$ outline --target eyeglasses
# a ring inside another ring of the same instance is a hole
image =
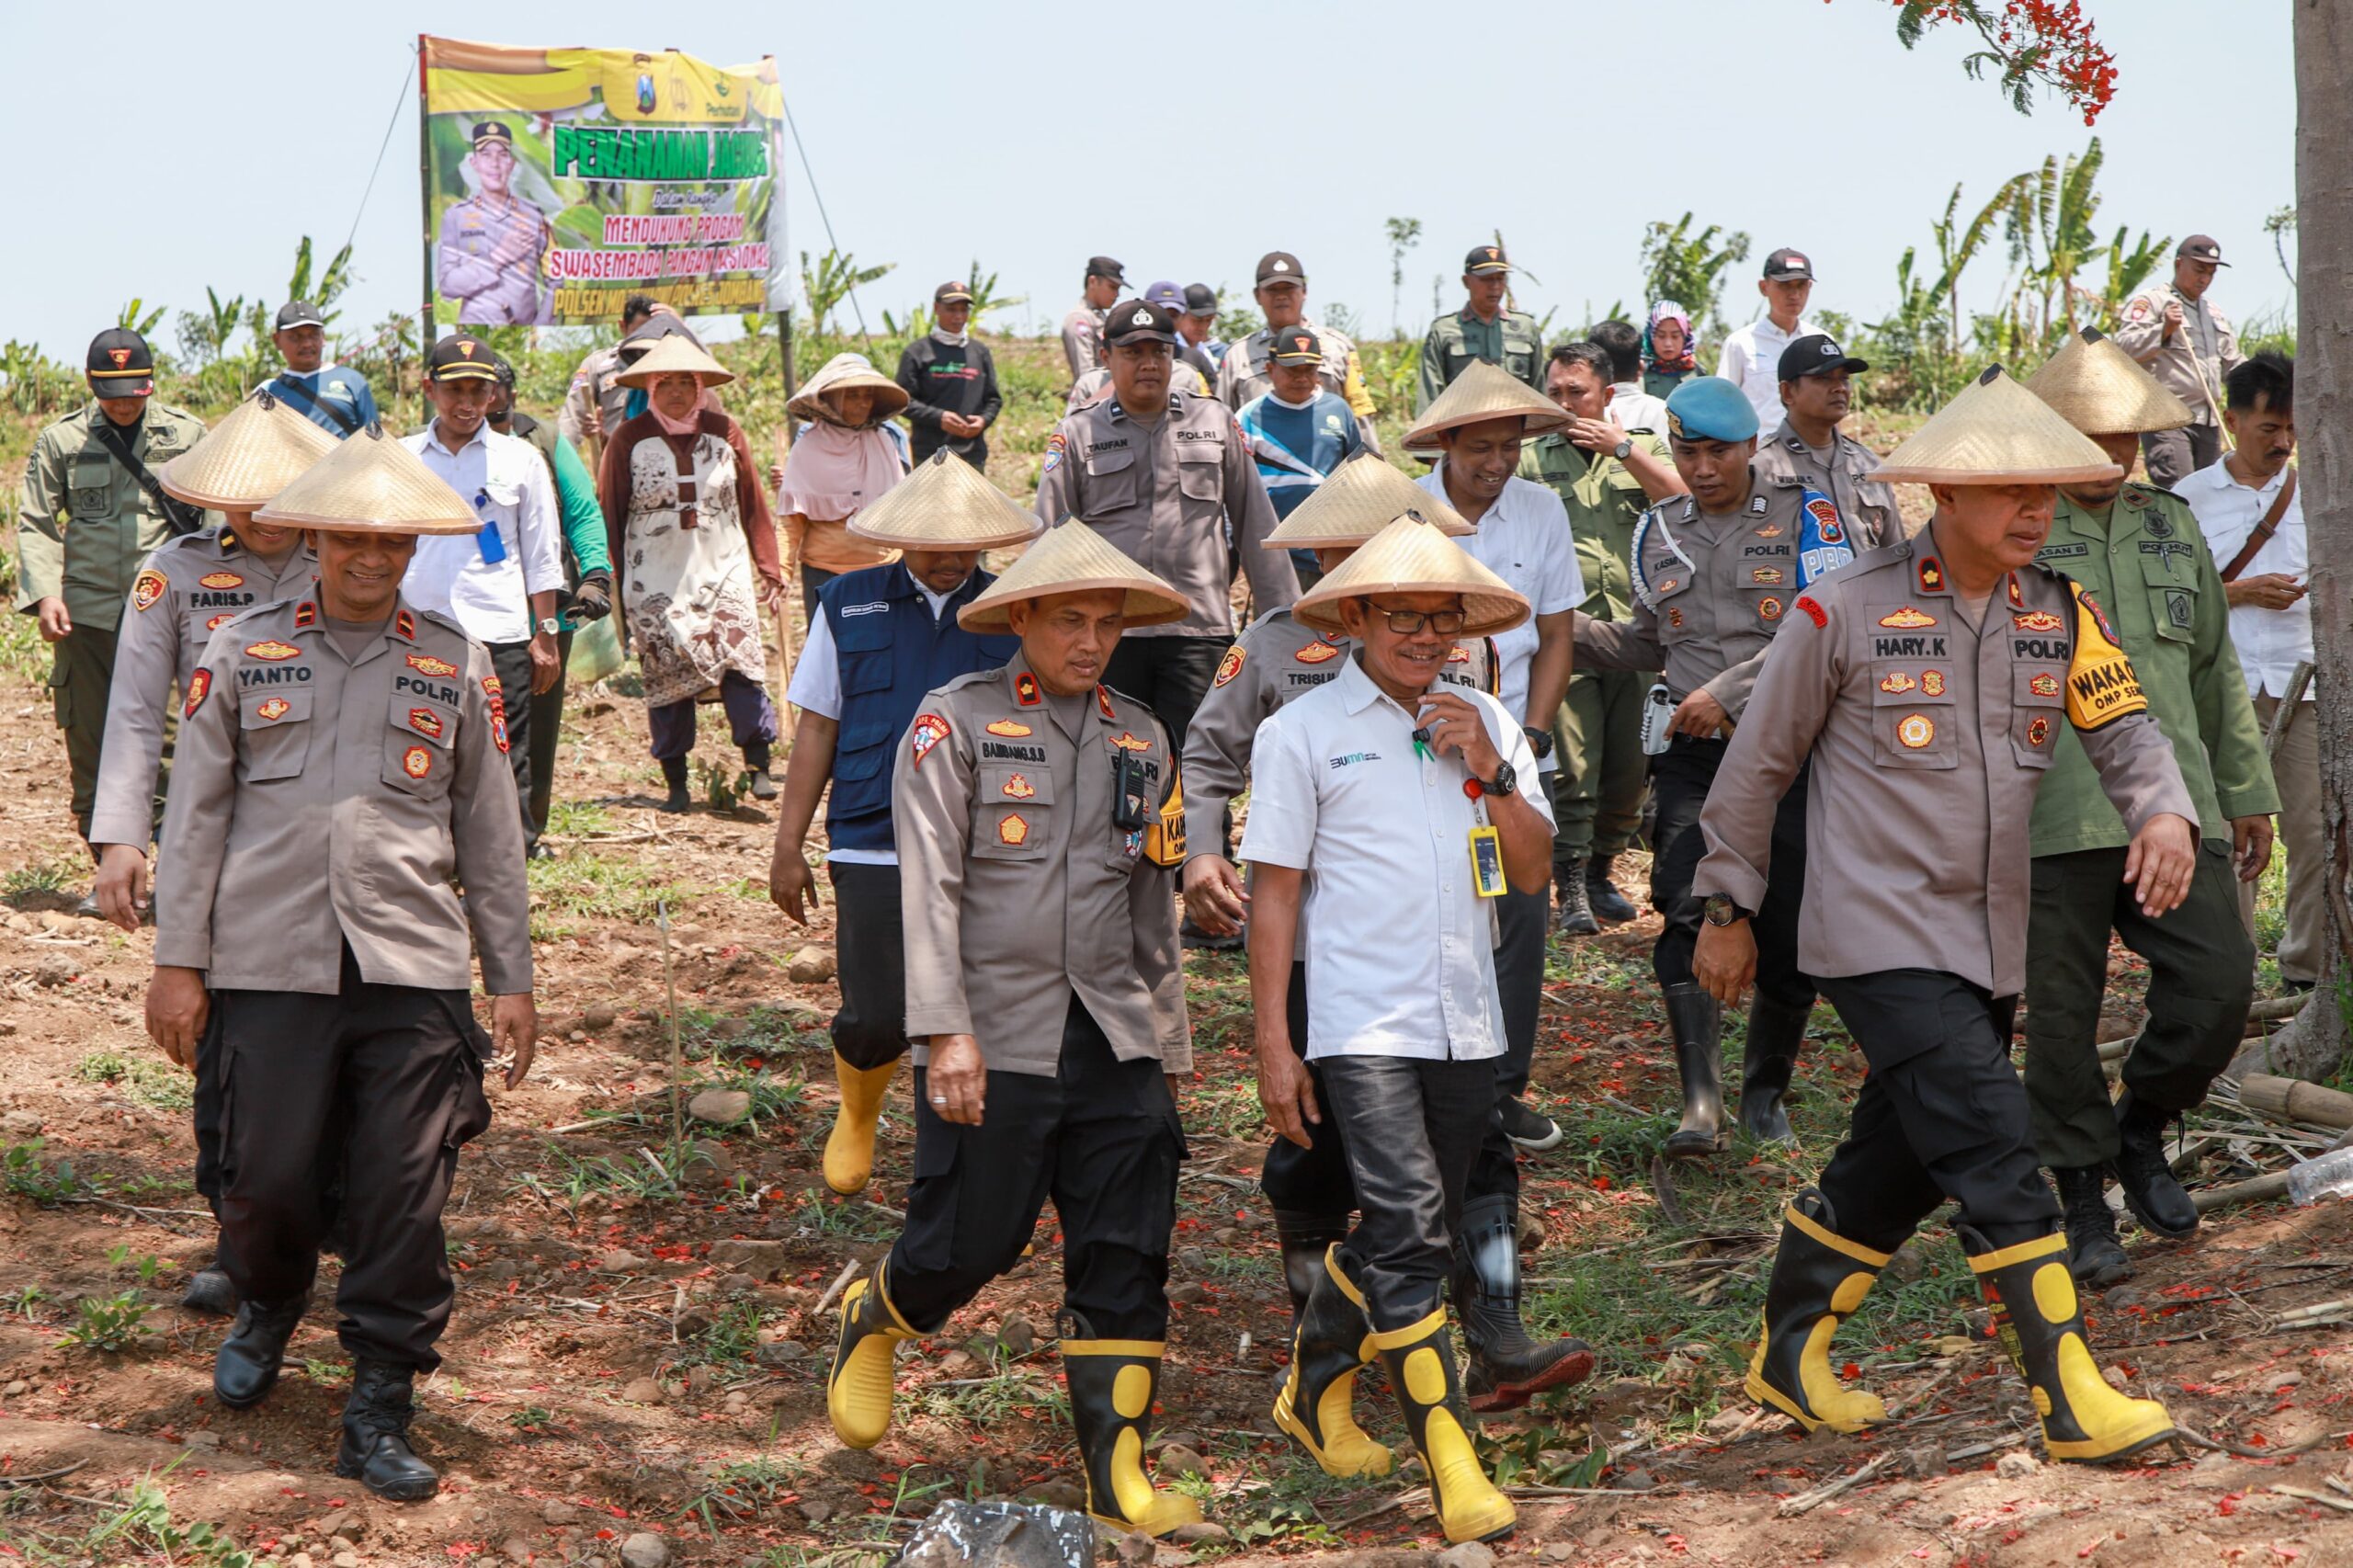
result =
[[[1446,610],[1428,612],[1406,609],[1384,609],[1377,607],[1370,607],[1372,612],[1383,617],[1392,632],[1408,636],[1420,633],[1426,627],[1441,636],[1456,636],[1462,631],[1467,619],[1465,612],[1459,610]]]

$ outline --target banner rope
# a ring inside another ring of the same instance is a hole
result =
[[[829,247],[837,256],[841,252],[815,180],[804,145],[800,136],[788,100],[784,98],[779,86],[779,102],[783,108],[785,118],[827,237]],[[860,336],[870,355],[872,343],[853,287],[847,296],[858,320]]]
[[[409,85],[417,68],[418,46],[411,45],[412,61],[403,78],[402,86],[377,157],[347,236],[345,248],[348,249],[356,239],[356,235],[402,110],[409,97]]]

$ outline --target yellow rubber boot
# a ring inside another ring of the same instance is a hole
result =
[[[839,1108],[823,1152],[822,1170],[827,1185],[839,1194],[849,1195],[861,1191],[870,1181],[878,1121],[886,1091],[896,1071],[896,1062],[868,1069],[855,1068],[836,1053],[834,1063],[840,1092]]]
[[[1301,1443],[1326,1473],[1342,1478],[1386,1476],[1394,1463],[1390,1449],[1366,1435],[1353,1419],[1352,1398],[1358,1372],[1375,1354],[1361,1293],[1345,1272],[1337,1244],[1327,1245],[1324,1266],[1311,1287],[1294,1336],[1288,1379],[1277,1398],[1272,1414],[1279,1426]]]
[[[897,1343],[919,1337],[889,1301],[886,1285],[887,1259],[876,1266],[870,1278],[854,1282],[845,1293],[835,1354],[827,1382],[827,1409],[834,1427],[842,1443],[856,1449],[872,1449],[887,1433],[892,1414],[894,1356]]]
[[[1828,1346],[1841,1320],[1856,1312],[1892,1255],[1870,1249],[1836,1233],[1831,1206],[1818,1191],[1808,1187],[1787,1207],[1764,1307],[1761,1335],[1744,1384],[1750,1397],[1795,1419],[1809,1432],[1824,1426],[1843,1433],[1853,1433],[1886,1419],[1884,1403],[1876,1394],[1843,1384],[1833,1368]]]
[[[2107,1384],[2088,1348],[2063,1232],[1994,1251],[1968,1226],[1959,1229],[1984,1296],[1993,1309],[1997,1334],[2029,1388],[2051,1459],[2086,1463],[2117,1463],[2177,1434],[2167,1409],[2157,1401],[2130,1397]]]
[[[1065,1328],[1075,1327],[1080,1335],[1063,1334],[1060,1347],[1086,1486],[1088,1514],[1097,1521],[1122,1529],[1162,1538],[1203,1517],[1192,1499],[1155,1490],[1142,1465],[1165,1344],[1161,1341],[1097,1339],[1078,1313],[1064,1312]]]
[[[1382,1362],[1426,1468],[1443,1533],[1453,1543],[1495,1540],[1509,1533],[1517,1523],[1516,1506],[1485,1474],[1471,1439],[1443,1306],[1407,1328],[1371,1335],[1372,1343]]]

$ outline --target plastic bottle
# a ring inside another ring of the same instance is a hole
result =
[[[2308,1206],[2324,1199],[2353,1196],[2353,1147],[2330,1153],[2292,1167],[2288,1176],[2288,1194],[2296,1206]]]

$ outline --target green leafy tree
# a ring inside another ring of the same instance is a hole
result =
[[[1391,259],[1392,289],[1392,334],[1402,336],[1402,292],[1404,259],[1409,251],[1417,244],[1423,230],[1422,221],[1417,218],[1392,217],[1385,221],[1384,229]]]
[[[821,338],[832,335],[832,314],[858,288],[878,280],[894,269],[894,262],[859,268],[851,253],[829,249],[813,262],[809,252],[801,253],[801,283],[813,334]]]
[[[1710,335],[1720,339],[1725,327],[1720,311],[1723,273],[1732,265],[1748,257],[1751,239],[1745,232],[1725,233],[1720,225],[1710,224],[1694,233],[1694,214],[1688,210],[1671,225],[1655,220],[1647,226],[1640,252],[1647,303],[1668,298],[1681,303]]]

